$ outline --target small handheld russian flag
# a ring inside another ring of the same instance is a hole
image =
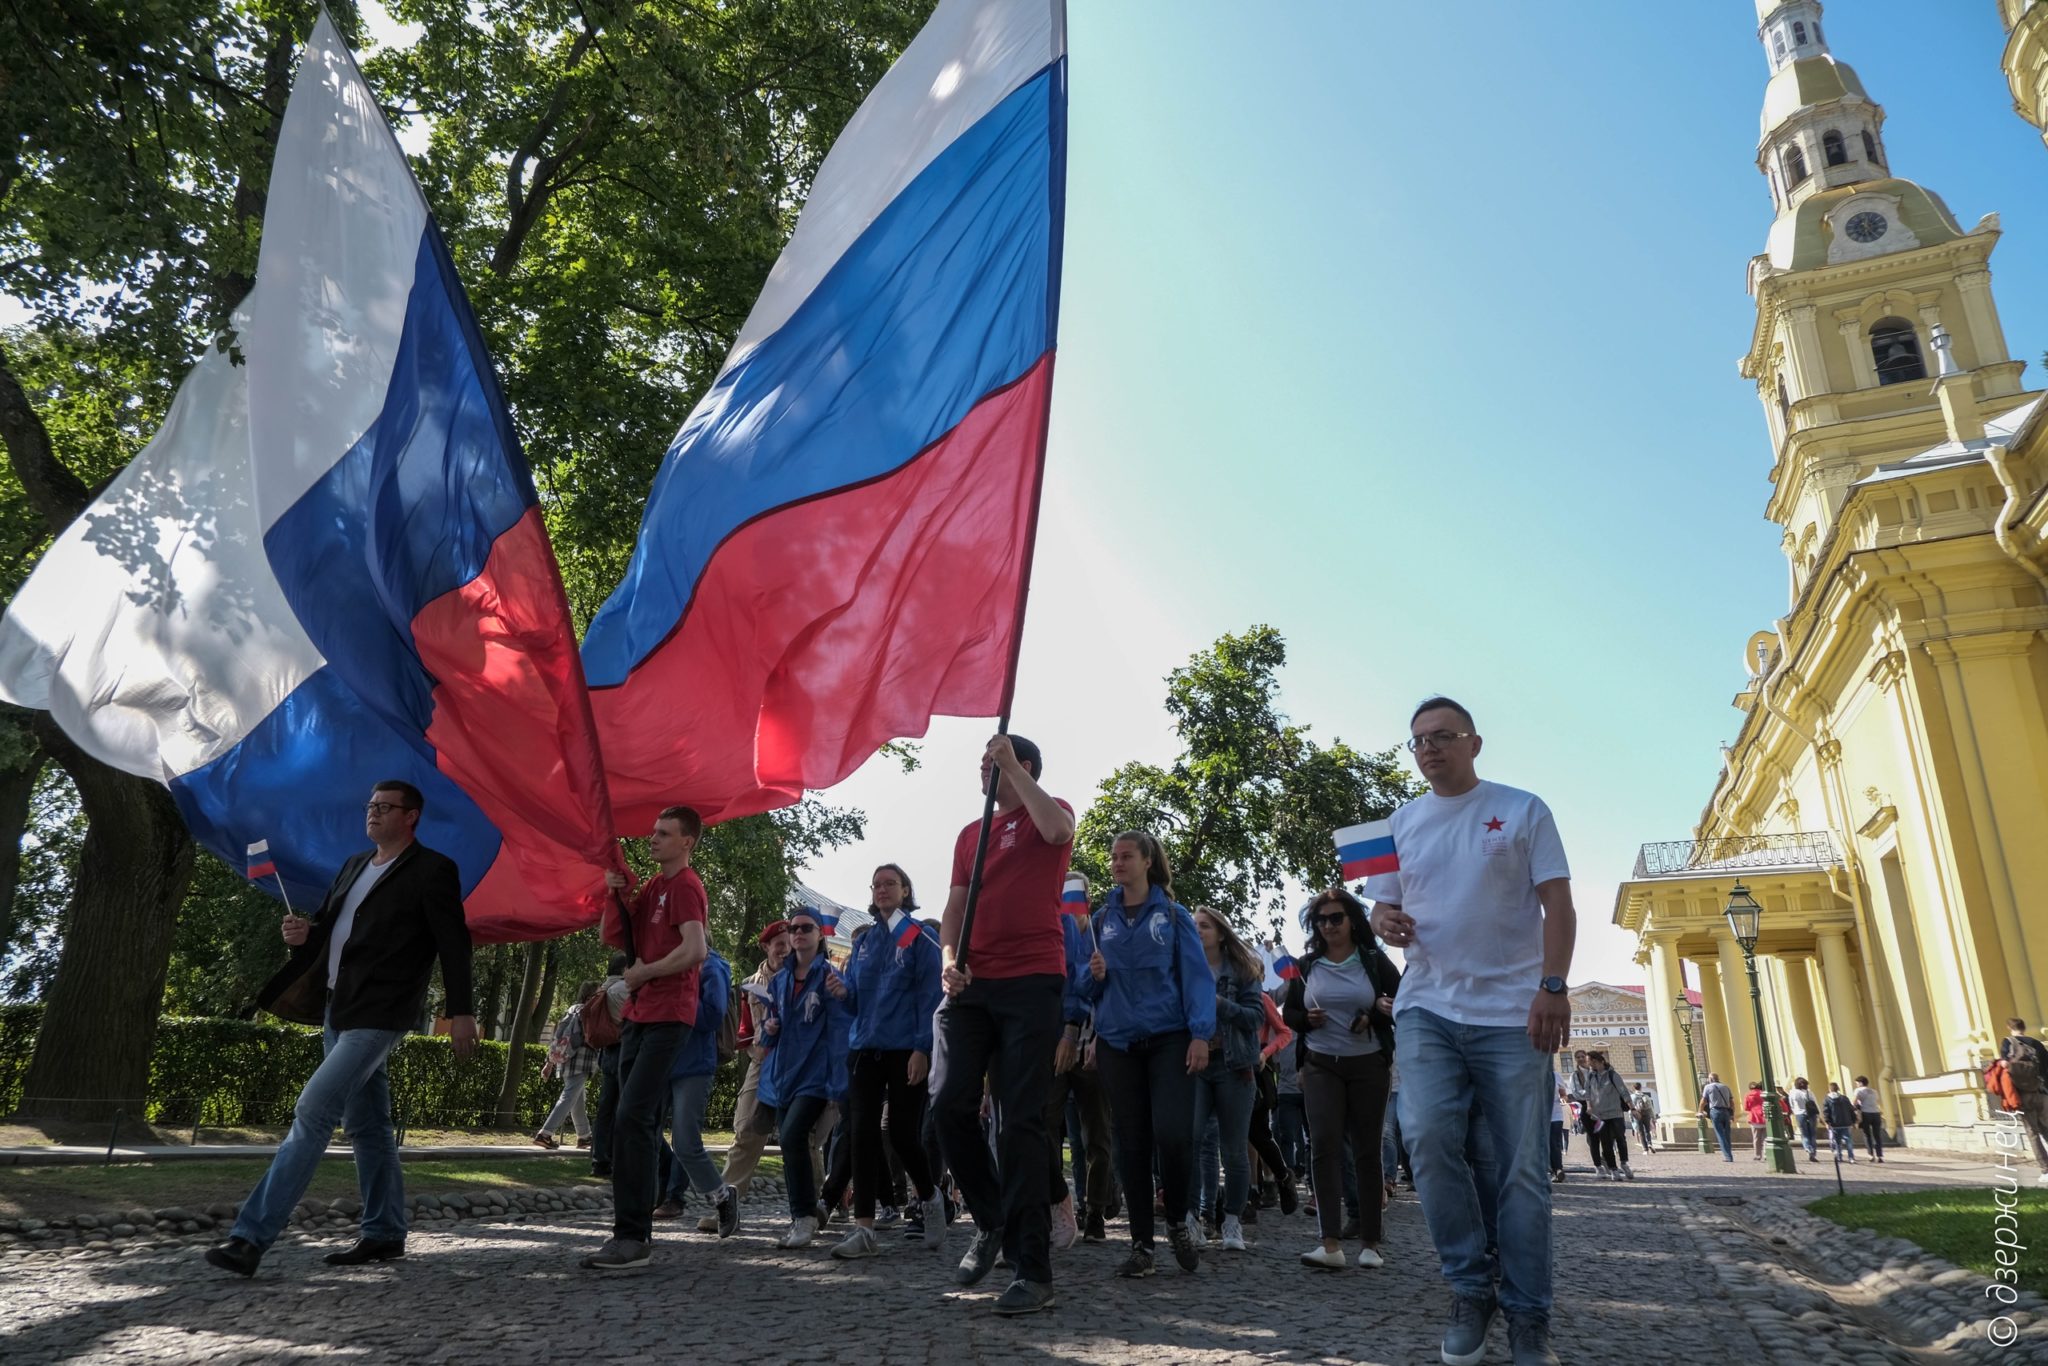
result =
[[[1297,961],[1292,955],[1282,951],[1272,960],[1275,974],[1284,981],[1290,981],[1300,977],[1300,971]]]
[[[902,922],[895,934],[895,946],[900,949],[908,947],[916,941],[923,928],[919,921],[913,916],[904,912]]]
[[[1378,874],[1398,871],[1400,866],[1390,821],[1382,820],[1350,826],[1337,831],[1333,836],[1342,868],[1342,875],[1346,880]]]
[[[831,937],[836,935],[836,929],[840,918],[836,910],[831,910],[821,905],[814,905],[809,908],[819,924],[821,937]]]
[[[272,876],[276,874],[276,868],[268,848],[267,840],[260,840],[247,845],[248,878],[253,881],[265,876]]]
[[[1089,899],[1087,882],[1081,874],[1070,872],[1066,878],[1061,900],[1061,910],[1064,915],[1085,915],[1089,910]]]

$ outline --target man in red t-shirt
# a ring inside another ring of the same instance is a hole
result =
[[[972,932],[965,955],[959,952],[966,897],[981,826],[972,822],[957,837],[950,892],[940,930],[945,998],[935,1018],[935,1047],[930,1080],[935,1126],[942,1150],[976,1226],[973,1241],[955,1276],[960,1285],[973,1285],[987,1275],[1000,1249],[1017,1275],[994,1307],[1002,1315],[1036,1312],[1053,1304],[1045,1108],[1062,1021],[1065,956],[1059,904],[1076,824],[1071,808],[1038,785],[1043,762],[1038,747],[1022,737],[998,734],[988,744],[981,766],[983,792],[996,794]],[[991,1077],[999,1132],[1000,1181],[978,1120],[984,1077]]]
[[[630,997],[623,1013],[617,1070],[619,1091],[611,1142],[615,1208],[613,1237],[580,1264],[589,1270],[633,1271],[648,1265],[656,1184],[656,1152],[663,1109],[670,1096],[669,1072],[678,1048],[696,1021],[699,969],[707,955],[707,896],[690,862],[703,827],[697,811],[676,805],[662,811],[655,821],[647,846],[660,871],[624,903],[630,922],[630,936],[613,907],[605,911],[602,940],[627,952],[632,959],[622,976]],[[628,885],[625,876],[607,871],[607,882],[615,891]]]

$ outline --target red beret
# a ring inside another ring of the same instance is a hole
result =
[[[787,920],[777,920],[764,927],[758,937],[758,943],[764,946],[777,937],[787,932],[788,926]]]

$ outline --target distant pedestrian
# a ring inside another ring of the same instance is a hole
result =
[[[2028,1034],[2026,1022],[2019,1018],[2009,1018],[2007,1036],[1999,1041],[1999,1056],[2006,1064],[2007,1075],[2019,1107],[2016,1112],[2031,1138],[2034,1154],[2041,1173],[2036,1184],[2048,1186],[2048,1045]]]
[[[1614,1072],[1604,1051],[1594,1051],[1589,1054],[1589,1066],[1586,1083],[1589,1140],[1592,1147],[1596,1175],[1607,1180],[1634,1180],[1634,1174],[1629,1163],[1626,1133],[1630,1104],[1618,1073]]]
[[[1761,1081],[1752,1082],[1743,1099],[1744,1112],[1751,1127],[1752,1161],[1761,1161],[1764,1153],[1767,1130],[1766,1111],[1767,1101]]]
[[[1858,1113],[1857,1120],[1863,1134],[1866,1154],[1879,1164],[1884,1162],[1884,1128],[1879,1094],[1870,1084],[1868,1076],[1857,1076],[1855,1080],[1857,1088],[1851,1097]]]
[[[1845,1160],[1852,1164],[1856,1161],[1851,1134],[1856,1122],[1856,1108],[1852,1100],[1840,1090],[1839,1084],[1830,1082],[1828,1095],[1823,1105],[1823,1116],[1829,1128],[1832,1155],[1838,1162]]]
[[[593,981],[579,985],[572,1004],[556,1026],[548,1055],[542,1067],[542,1077],[560,1076],[563,1090],[533,1138],[537,1145],[552,1149],[560,1147],[557,1136],[564,1123],[573,1123],[578,1147],[590,1146],[590,1122],[586,1101],[587,1080],[598,1068],[598,1050],[587,1042],[580,1021],[584,1003],[597,991],[599,983]]]
[[[1564,1079],[1553,1072],[1553,1092],[1549,1160],[1553,1182],[1565,1181],[1564,1155],[1568,1138],[1568,1092]]]
[[[1697,1113],[1699,1117],[1708,1121],[1726,1162],[1732,1163],[1732,1121],[1734,1110],[1734,1097],[1731,1089],[1719,1079],[1718,1073],[1710,1072],[1702,1091]]]
[[[1641,1083],[1636,1082],[1630,1095],[1631,1116],[1637,1131],[1640,1149],[1646,1154],[1655,1152],[1655,1130],[1658,1113],[1655,1098]]]
[[[1809,1087],[1808,1079],[1802,1076],[1796,1078],[1788,1099],[1788,1107],[1797,1125],[1803,1146],[1811,1163],[1817,1161],[1817,1130],[1820,1114],[1819,1104]]]

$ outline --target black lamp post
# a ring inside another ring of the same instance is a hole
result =
[[[1693,1104],[1698,1105],[1701,1088],[1693,1049],[1692,1016],[1692,1007],[1686,996],[1681,992],[1675,999],[1673,1012],[1684,1037],[1688,1070],[1692,1086]],[[1695,1126],[1699,1152],[1704,1154],[1712,1151],[1705,1120],[1698,1119]]]
[[[1742,949],[1746,965],[1762,1072],[1766,1134],[1765,1154],[1771,1170],[1781,1174],[1797,1174],[1785,1125],[1785,1118],[1777,1095],[1769,1045],[1764,1023],[1754,950],[1759,938],[1762,908],[1742,883],[1737,882],[1731,891],[1725,914],[1733,936]]]

